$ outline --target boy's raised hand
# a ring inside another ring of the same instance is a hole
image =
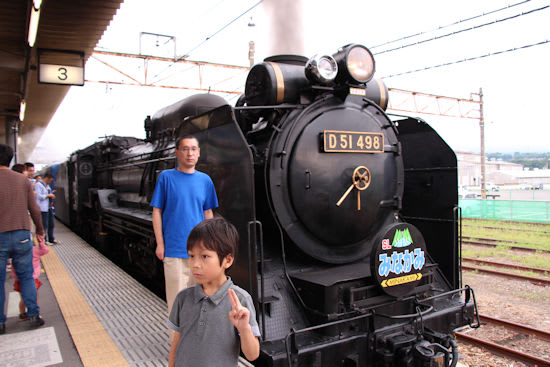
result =
[[[242,306],[235,292],[231,289],[228,290],[228,295],[231,303],[232,309],[229,313],[229,319],[234,326],[240,332],[242,330],[246,330],[246,328],[250,327],[249,322],[250,312],[247,308]]]

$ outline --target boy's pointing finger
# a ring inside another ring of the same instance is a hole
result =
[[[230,289],[229,288],[228,292],[232,308],[235,310],[239,309],[241,306],[240,302],[234,290]]]

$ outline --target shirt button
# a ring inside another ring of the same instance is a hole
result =
[[[202,326],[204,325],[204,322],[200,322],[199,325]]]
[[[203,312],[206,312],[206,309],[204,308],[200,310]]]

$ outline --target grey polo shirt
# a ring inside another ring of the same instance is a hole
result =
[[[168,327],[181,333],[181,337],[176,353],[176,366],[203,367],[236,367],[238,363],[238,358],[240,351],[240,340],[237,329],[230,323],[228,315],[232,308],[228,295],[228,289],[233,289],[242,305],[250,310],[250,324],[253,334],[259,337],[260,333],[251,296],[246,291],[234,285],[229,276],[226,281],[215,294],[209,297],[205,295],[200,284],[182,290],[177,296],[167,323]]]

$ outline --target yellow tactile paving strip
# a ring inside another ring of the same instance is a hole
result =
[[[49,254],[40,257],[68,328],[84,366],[89,367],[102,367],[106,366],[121,367],[129,365],[89,305],[55,253],[54,248],[50,248]]]

